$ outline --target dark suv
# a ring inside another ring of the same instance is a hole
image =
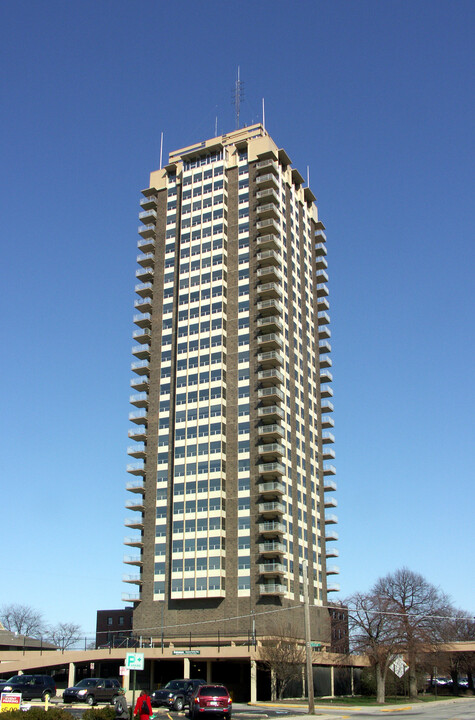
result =
[[[117,679],[85,678],[78,682],[75,686],[65,689],[63,693],[63,703],[81,702],[86,703],[92,706],[99,702],[114,703],[115,699],[122,693],[121,685]]]
[[[0,682],[0,693],[4,692],[21,693],[23,700],[40,699],[44,700],[52,697],[56,695],[56,688],[54,679],[50,676],[46,675],[30,675],[25,674],[13,676],[7,680]]]
[[[199,686],[207,684],[204,679],[179,679],[168,682],[163,688],[156,691],[151,694],[151,700],[152,706],[165,706],[180,711],[190,702],[190,698]]]

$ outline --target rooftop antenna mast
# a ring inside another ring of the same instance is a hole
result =
[[[163,150],[163,132],[161,133],[160,150],[160,171],[162,168]]]
[[[236,121],[236,129],[239,129],[240,125],[240,105],[244,98],[243,84],[240,80],[240,67],[238,66],[237,74],[237,78],[235,84],[235,89],[233,95],[233,104],[235,105]]]

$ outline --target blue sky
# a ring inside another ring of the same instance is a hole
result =
[[[19,601],[39,608],[49,622],[76,621],[90,635],[95,629],[95,609],[121,607],[123,572],[126,464],[135,262],[140,191],[159,163],[160,132],[164,132],[164,153],[214,135],[216,116],[220,133],[235,128],[231,94],[238,64],[244,86],[241,122],[261,121],[261,99],[265,96],[267,129],[304,176],[309,164],[310,182],[327,230],[331,301],[341,596],[367,589],[378,577],[406,564],[449,593],[456,605],[474,613],[474,358],[473,67],[474,3],[449,1],[263,2],[127,2],[123,0],[50,0],[46,3],[20,0],[0,5],[1,98],[1,226],[4,259],[1,264],[3,412],[1,553],[20,574],[1,585],[0,604]]]

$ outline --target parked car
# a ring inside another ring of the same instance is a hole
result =
[[[56,695],[56,688],[54,679],[50,676],[46,675],[30,675],[25,674],[13,676],[7,680],[0,682],[0,692],[6,692],[21,693],[23,700],[40,699],[44,700],[52,697]]]
[[[65,689],[63,693],[63,702],[67,704],[74,702],[83,702],[92,706],[99,702],[114,703],[116,698],[121,694],[122,690],[120,683],[117,679],[85,678],[72,687]]]
[[[189,712],[189,716],[192,720],[196,720],[201,715],[214,713],[227,720],[231,718],[232,706],[232,701],[229,693],[226,687],[222,685],[203,685],[198,687],[190,701]]]
[[[151,700],[152,706],[165,706],[180,711],[189,704],[191,696],[200,685],[206,684],[206,681],[202,679],[180,679],[170,681],[162,688],[156,691],[151,694]]]

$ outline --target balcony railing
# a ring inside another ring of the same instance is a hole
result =
[[[282,321],[280,317],[275,315],[271,315],[273,316],[268,316],[257,319],[257,324],[256,322],[258,328],[262,328],[267,326],[272,325],[281,330],[282,330],[283,326]]]
[[[280,425],[272,423],[274,424],[262,425],[258,427],[258,434],[261,436],[265,436],[276,435],[280,437],[284,437],[284,430]]]
[[[124,574],[122,577],[122,581],[124,582],[136,584],[142,584],[142,579],[140,574]]]
[[[147,416],[147,411],[146,409],[142,409],[136,412],[130,413],[129,414],[129,420],[134,423],[139,424],[146,425],[148,421]]]
[[[283,564],[279,563],[263,563],[259,565],[259,573],[264,575],[267,574],[276,575],[281,575],[285,573],[285,569]]]
[[[284,400],[284,393],[278,387],[274,386],[259,388],[258,391],[258,399],[271,399],[273,400],[277,398],[282,401]]]
[[[276,161],[271,159],[266,159],[261,161],[257,162],[255,166],[256,170],[261,171],[267,170],[272,172],[278,175],[278,165]]]
[[[144,481],[143,479],[136,479],[138,480],[131,481],[126,484],[126,490],[133,493],[138,493],[143,494],[145,490]]]
[[[127,450],[127,454],[132,457],[139,459],[143,459],[145,457],[146,453],[146,449],[144,445],[138,444],[136,445],[128,446]]]
[[[143,499],[138,501],[127,501],[125,505],[126,509],[133,511],[143,512],[144,508],[144,503]]]
[[[145,468],[143,464],[141,463],[131,463],[126,466],[126,471],[131,474],[136,475],[144,476],[145,474]]]
[[[284,513],[285,509],[283,504],[277,501],[269,501],[271,502],[258,503],[258,509],[259,513],[265,515],[265,514],[280,515]]]
[[[143,540],[141,536],[138,536],[134,537],[125,537],[123,541],[123,544],[127,546],[143,548]]]
[[[334,426],[334,419],[329,416],[322,416],[322,428],[326,429],[333,428]]]
[[[270,234],[259,235],[256,239],[256,245],[259,247],[273,247],[278,249],[282,249],[282,242],[278,234],[268,233]]]
[[[338,533],[335,531],[330,531],[325,534],[325,540],[326,542],[337,541],[339,538]]]
[[[148,375],[150,368],[150,364],[148,359],[143,359],[143,360],[132,363],[131,367],[132,371],[139,375]]]
[[[261,312],[268,310],[275,311],[281,314],[283,310],[282,305],[277,299],[272,298],[267,300],[261,301],[257,303],[257,309]]]
[[[330,497],[325,497],[324,505],[325,509],[336,508],[338,504],[338,502],[336,498],[329,496]]]
[[[142,283],[135,285],[135,292],[142,297],[151,296],[153,296],[153,283],[149,282],[144,282],[146,283]]]
[[[318,313],[318,324],[319,326],[329,324],[330,322],[330,317],[327,313],[323,311]]]
[[[284,376],[280,371],[275,368],[272,368],[267,370],[262,370],[258,372],[258,380],[262,382],[269,381],[273,381],[281,383],[285,382],[284,381]]]
[[[151,321],[152,317],[150,313],[140,313],[133,316],[133,322],[140,327],[145,328],[151,328]]]
[[[264,200],[268,202],[271,201],[279,205],[280,199],[278,193],[272,188],[267,188],[256,193],[256,199],[260,200]]]
[[[141,312],[147,312],[151,311],[153,302],[152,297],[148,296],[137,298],[134,302],[134,307]]]
[[[283,366],[283,358],[281,354],[277,351],[269,351],[265,352],[260,352],[257,357],[259,363],[264,364],[269,364],[273,366]]]
[[[258,417],[267,417],[275,415],[282,419],[284,418],[284,412],[279,406],[273,405],[274,406],[259,407],[257,411],[258,413]]]
[[[258,550],[260,554],[267,555],[279,555],[285,553],[285,548],[284,544],[278,541],[269,541],[271,542],[266,542],[258,544]]]
[[[143,565],[142,556],[140,555],[124,555],[123,558],[123,563],[125,564],[141,566]]]
[[[331,480],[325,480],[324,487],[324,492],[333,492],[337,490],[337,484],[335,481]]]
[[[333,434],[329,432],[325,432],[323,433],[322,434],[322,443],[325,444],[331,444],[335,442],[335,438]]]
[[[260,595],[285,595],[286,589],[283,585],[277,584],[260,584],[259,587]]]
[[[259,523],[258,529],[261,534],[283,534],[285,531],[285,526],[283,523],[276,521],[267,522]]]
[[[143,359],[149,359],[150,357],[151,348],[149,344],[141,344],[132,347],[132,354],[136,357]]]
[[[259,455],[268,454],[276,454],[281,456],[285,455],[285,448],[281,444],[277,443],[267,443],[258,446]]]
[[[256,291],[260,295],[269,295],[282,297],[282,289],[280,285],[273,282],[265,283],[257,285]]]
[[[155,224],[157,220],[157,212],[153,209],[149,209],[139,213],[139,219],[145,226],[151,223]]]
[[[151,329],[149,328],[143,327],[134,331],[132,335],[132,339],[142,344],[146,344],[150,341],[151,337]]]
[[[128,431],[128,437],[132,440],[139,442],[141,441],[145,442],[147,438],[147,431],[146,427],[140,426],[135,427],[137,428],[130,428]]]
[[[329,575],[335,575],[340,573],[340,570],[339,566],[335,565],[327,565],[326,568],[326,574]]]
[[[316,256],[323,256],[327,255],[327,251],[326,247],[324,243],[317,243],[316,242],[315,247]]]
[[[148,224],[146,225],[142,225],[138,227],[138,233],[143,237],[153,237],[155,233],[156,228],[155,224]]]
[[[338,518],[336,514],[331,513],[325,515],[325,524],[327,525],[334,524],[338,524]]]
[[[258,465],[258,472],[261,474],[267,474],[269,473],[281,475],[285,475],[285,467],[283,464],[276,462],[270,463],[263,463]]]
[[[334,547],[330,546],[325,549],[325,557],[328,558],[332,558],[339,557],[339,550]]]
[[[259,347],[265,345],[269,345],[273,346],[282,347],[282,339],[280,335],[275,333],[268,333],[257,337],[257,342]]]
[[[144,197],[140,200],[140,204],[143,209],[147,209],[155,208],[157,204],[157,200],[156,196],[152,195],[151,195]]]
[[[137,244],[138,249],[139,249],[144,252],[148,252],[154,250],[155,248],[155,238],[151,237],[147,237],[149,238],[140,238]]]
[[[326,235],[323,230],[319,229],[315,231],[315,240],[317,240],[319,242],[326,243]]]
[[[277,481],[271,481],[273,482],[260,483],[258,486],[258,490],[260,494],[264,495],[268,494],[275,495],[281,495],[285,493],[285,488],[283,484]]]

